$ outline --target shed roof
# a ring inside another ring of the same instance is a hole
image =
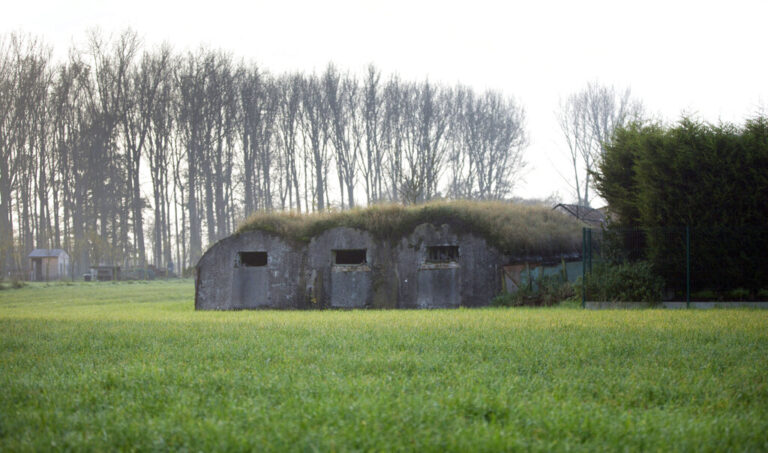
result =
[[[58,257],[62,255],[68,255],[65,251],[61,249],[34,249],[28,256],[29,258],[40,257]]]
[[[606,217],[604,212],[599,209],[573,204],[567,204],[561,203],[554,206],[553,210],[557,210],[569,214],[582,221],[594,225],[601,225],[606,223]]]

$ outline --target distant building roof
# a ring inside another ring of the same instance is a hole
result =
[[[62,255],[68,255],[65,251],[61,249],[34,249],[28,256],[29,258],[38,257],[58,257]]]
[[[606,217],[604,212],[599,209],[573,204],[567,204],[561,203],[554,206],[552,209],[569,214],[586,223],[598,226],[606,223]]]

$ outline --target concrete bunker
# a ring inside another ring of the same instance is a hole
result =
[[[267,217],[263,227],[278,230],[280,234],[259,230],[258,216],[236,234],[213,245],[197,263],[196,309],[228,310],[265,308],[282,309],[326,308],[349,309],[374,308],[446,308],[487,306],[502,290],[515,291],[520,283],[523,270],[558,264],[570,277],[569,263],[579,259],[581,224],[545,208],[522,207],[500,202],[474,203],[439,203],[409,207],[375,207],[360,211],[309,216],[297,223],[295,217],[275,215]]]
[[[222,310],[268,308],[302,308],[306,305],[305,296],[300,289],[304,277],[302,271],[305,252],[302,246],[295,245],[274,234],[258,231],[254,231],[234,235],[220,241],[210,248],[202,257],[197,268],[195,308],[200,309],[215,309]]]

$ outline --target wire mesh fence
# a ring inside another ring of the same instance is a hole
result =
[[[605,274],[607,269],[635,266],[631,271],[617,274],[614,278],[638,278],[646,271],[660,280],[659,297],[660,301],[768,301],[768,226],[717,227],[685,226],[628,229],[612,228],[605,229],[583,228],[582,302],[606,298],[620,301],[620,295],[608,293],[601,285],[600,276]],[[619,288],[622,282],[615,282]]]

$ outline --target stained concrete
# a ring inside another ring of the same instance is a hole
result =
[[[369,233],[362,230],[344,227],[328,229],[310,241],[307,260],[309,268],[315,271],[315,297],[317,304],[320,308],[368,308],[372,306],[373,294],[372,290],[374,273],[373,266],[377,260],[377,243]],[[333,264],[334,250],[362,250],[366,250],[366,260],[364,264],[341,265]]]
[[[197,266],[196,309],[216,309],[220,310],[266,308],[288,309],[323,308],[349,309],[370,308],[446,308],[487,306],[495,295],[502,291],[503,267],[530,260],[502,253],[487,243],[485,239],[445,223],[438,225],[425,223],[417,226],[412,233],[398,240],[375,239],[368,231],[346,227],[332,228],[311,239],[308,244],[291,242],[271,233],[251,232],[234,235],[217,243],[207,251]],[[237,254],[243,251],[267,251],[267,266],[255,267],[238,265]],[[338,250],[365,250],[365,262],[353,264],[334,264],[334,252]],[[458,256],[444,249],[430,260],[428,249],[434,246],[458,247]]]
[[[195,308],[202,310],[221,310],[267,308],[306,308],[307,304],[304,286],[305,277],[302,272],[306,253],[303,246],[291,244],[276,235],[258,231],[233,235],[216,243],[204,254],[197,266]],[[249,267],[239,265],[238,254],[242,251],[267,251],[267,266]]]
[[[461,304],[461,268],[457,263],[443,266],[426,264],[419,267],[417,281],[417,295],[416,306],[419,308],[458,308]]]
[[[413,233],[401,240],[397,252],[398,257],[396,265],[398,270],[400,295],[398,306],[404,308],[445,308],[463,306],[489,306],[490,300],[501,291],[500,267],[507,258],[483,239],[472,234],[457,232],[449,223],[438,226],[430,224],[421,224],[415,228]],[[429,246],[458,246],[458,258],[455,262],[443,263],[428,263],[428,250]]]

